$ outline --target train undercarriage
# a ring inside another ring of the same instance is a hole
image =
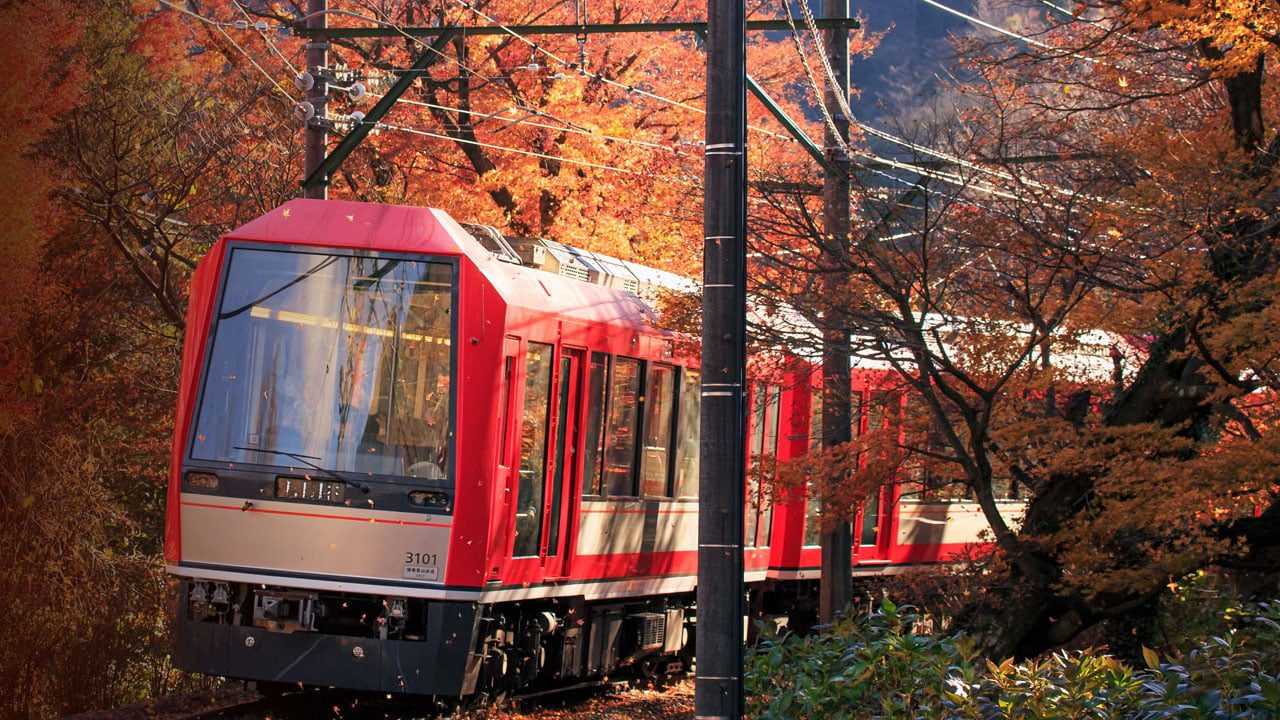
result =
[[[272,686],[340,686],[361,690],[445,696],[507,696],[629,672],[650,677],[681,673],[692,666],[695,613],[693,594],[592,602],[575,597],[489,604],[295,589],[245,583],[183,580],[180,596],[175,664],[186,669],[258,682]]]

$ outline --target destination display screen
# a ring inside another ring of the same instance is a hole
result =
[[[338,481],[319,480],[311,478],[300,477],[278,476],[276,480],[275,496],[281,499],[302,500],[331,503],[341,503],[345,501],[345,484]]]

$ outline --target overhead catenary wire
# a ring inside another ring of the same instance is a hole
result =
[[[468,140],[449,135],[383,123],[378,123],[379,128],[399,131],[474,145],[502,152],[507,152],[557,161],[563,163],[640,176],[651,176],[651,173],[635,171],[599,163],[593,163],[495,144]],[[217,30],[291,103],[297,102],[287,90],[266,71],[248,51],[225,32],[225,27],[243,28],[236,23],[217,20],[198,14],[169,0],[158,0],[164,5]],[[542,110],[536,110],[537,114],[563,124],[553,129],[592,135],[616,142],[624,142],[643,147],[683,154],[679,149],[657,143],[607,136],[574,128],[572,124]],[[435,50],[428,44],[406,32],[394,22],[345,12],[340,13],[392,28],[408,39],[435,52],[444,59],[479,78],[485,77],[471,70],[458,59]],[[603,78],[600,79],[613,85],[642,93],[659,100],[699,112],[706,112],[695,106],[675,101]],[[696,181],[662,178],[663,182],[684,187],[699,187]],[[264,40],[294,73],[294,67],[264,34]],[[439,106],[443,109],[475,115],[483,113]],[[544,54],[558,62],[562,62],[557,56],[544,50]],[[431,104],[402,99],[406,103],[429,106]],[[780,138],[791,140],[785,136],[770,133]],[[237,8],[244,14],[244,9],[237,4]]]
[[[897,161],[865,153],[858,154],[879,164],[941,181],[949,185],[971,189],[983,194],[1008,200],[1017,200],[1016,196],[992,186],[936,169],[927,168],[917,164]],[[573,165],[638,176],[653,176],[648,173],[493,144],[467,140],[449,135],[411,128],[382,124],[387,129],[447,140],[457,143],[469,143],[497,151],[549,159]],[[848,112],[855,125],[868,133],[915,152],[953,163],[957,166],[990,174],[1007,181],[1013,179],[1011,175],[994,171],[990,168],[904,139],[859,122]],[[291,94],[264,69],[252,55],[226,32],[226,28],[247,29],[240,24],[218,21],[195,13],[168,0],[158,0],[163,4],[216,29],[230,43],[286,98],[293,102]],[[697,178],[664,178],[657,181],[680,187],[698,188]],[[260,35],[276,55],[292,70],[293,66],[265,34],[254,24]],[[653,98],[699,112],[706,112],[695,106],[670,100],[654,93],[639,91]],[[648,143],[621,138],[610,138],[654,149],[669,151],[674,149],[658,143]],[[895,183],[906,183],[906,179],[881,171],[870,171]],[[1032,186],[1059,193],[1071,192],[1031,182]],[[604,82],[633,91],[638,89],[601,77]],[[558,62],[564,62],[552,53],[535,45],[535,49]],[[456,58],[441,54],[446,60],[466,70],[466,66]],[[791,137],[765,131],[769,135],[794,142]],[[427,45],[419,39],[401,31],[417,44]],[[566,122],[539,110],[548,118],[562,123]],[[351,14],[364,20],[379,22],[375,19]],[[576,131],[571,127],[555,127],[559,130]],[[450,109],[475,115],[479,112]],[[385,25],[396,27],[394,23],[379,21]],[[816,35],[816,27],[811,23],[810,30]],[[810,82],[816,84],[810,71]],[[237,9],[248,15],[238,4]],[[824,62],[828,73],[831,68]]]
[[[508,25],[504,24],[466,0],[456,0],[460,5],[496,27],[502,29],[512,37],[529,46],[533,51],[541,54],[568,68],[575,68],[577,64],[566,60],[519,33]],[[662,96],[647,90],[614,80],[606,76],[592,72],[583,67],[578,67],[577,72],[584,76],[614,87],[696,113],[705,115],[705,108]],[[794,138],[759,126],[748,126],[749,130],[794,143]]]
[[[296,100],[289,91],[264,68],[257,61],[248,50],[235,41],[226,30],[227,26],[240,29],[233,23],[216,20],[199,14],[168,0],[157,0],[160,4],[201,22],[216,30],[244,56],[291,104],[296,104]]]
[[[973,25],[1027,44],[1033,47],[1101,67],[1105,67],[1118,72],[1137,74],[1136,68],[1122,68],[1100,59],[1087,56],[1079,52],[1069,51],[1035,39],[1027,35],[994,25],[972,15],[950,7],[936,0],[919,0],[925,4],[960,18]],[[1140,73],[1166,80],[1175,80],[1183,82],[1194,82],[1194,78],[1156,73]],[[1044,4],[1049,5],[1058,11],[1067,12],[1061,8],[1040,0]],[[1096,22],[1084,21],[1096,26]]]
[[[609,135],[585,128],[564,124],[555,125],[522,119],[505,118],[500,114],[508,110],[515,110],[539,116],[544,116],[559,123],[566,122],[542,110],[512,106],[496,113],[487,113],[476,110],[448,106],[402,98],[398,102],[408,105],[456,113],[463,115],[480,116],[484,119],[490,118],[545,129],[554,130],[591,137],[616,143],[648,148],[675,153],[679,155],[688,154],[674,146],[651,141]],[[383,97],[375,93],[370,93],[369,97],[376,98]]]
[[[389,19],[373,17],[343,10],[330,9],[296,18],[294,22],[300,22],[320,14],[337,14],[386,27],[396,32],[404,38],[432,52],[470,76],[489,82],[495,80],[468,66],[458,58],[438,51],[428,43],[408,32],[399,24]],[[580,73],[613,86],[700,114],[705,114],[705,109],[667,97],[584,70]],[[530,46],[535,51],[566,67],[573,67],[571,63],[505,25],[463,0],[458,0],[463,7],[501,28],[506,29],[511,36]],[[162,4],[214,27],[232,26],[242,30],[236,23],[215,20],[191,11],[169,0],[159,0]],[[271,77],[243,47],[231,40],[238,50],[292,102],[297,102],[278,81]],[[297,74],[296,68],[263,31],[258,27],[260,36],[291,72]],[[798,142],[792,136],[757,126],[750,126],[751,131],[790,143]],[[542,109],[536,113],[567,126],[572,124]],[[608,139],[644,146],[645,142],[611,136],[604,136]],[[666,150],[671,148],[660,143],[652,143],[653,148]],[[249,15],[238,0],[235,4],[242,14]],[[454,112],[475,112],[454,108]],[[405,103],[414,104],[412,100],[400,100]]]
[[[698,112],[705,112],[705,110],[683,102],[663,97],[652,92],[616,81],[588,70],[584,67],[564,59],[514,30],[508,25],[503,23],[466,0],[455,0],[458,4],[493,25],[503,30],[515,39],[529,46],[532,50],[554,60],[561,65],[567,68],[577,68],[578,72],[585,76],[625,90],[688,110]]]
[[[801,1],[800,5],[806,24],[817,47],[821,48],[823,43],[815,19],[807,1]],[[840,111],[850,124],[857,124],[845,91],[834,91],[830,94],[836,101]],[[818,52],[829,88],[840,88],[841,84],[837,79],[826,52]],[[849,153],[850,149],[847,142],[836,128],[825,102],[818,103],[830,124],[831,133],[845,153]],[[782,0],[794,35],[796,31],[786,0]],[[814,90],[822,96],[811,74],[809,78],[814,85]],[[808,63],[805,59],[804,65],[808,71]],[[797,48],[801,47],[797,41]]]
[[[162,4],[200,21],[219,31],[251,63],[292,103],[297,103],[289,92],[264,69],[248,51],[225,32],[226,27],[245,29],[233,22],[220,21],[201,15],[168,0],[159,0]],[[597,136],[605,140],[680,152],[672,148],[655,143],[604,135],[575,128],[571,124],[543,110],[532,110],[532,112],[563,124],[559,126],[552,126],[530,123],[548,128]],[[430,45],[409,34],[392,22],[341,10],[326,10],[324,14],[339,14],[382,25],[396,30],[406,37],[432,50]],[[291,73],[297,74],[298,70],[260,28],[255,28],[273,53],[279,57]],[[441,57],[456,65],[463,71],[483,80],[485,76],[469,68],[456,57],[437,52]],[[240,2],[234,2],[235,7],[248,19],[252,19]],[[455,108],[439,108],[459,113],[486,114]],[[408,104],[428,106],[432,105],[409,100],[400,100]],[[313,13],[298,20],[301,21],[319,14]],[[371,93],[371,97],[381,97]]]
[[[486,82],[491,82],[496,78],[491,78],[466,65],[458,58],[441,52],[420,38],[406,31],[404,27],[387,18],[379,19],[347,13],[354,17],[373,22],[388,28],[397,33],[405,39],[434,53],[443,60],[456,66],[464,73]],[[564,67],[571,68],[576,65],[563,59],[478,9],[469,5],[463,0],[459,0],[463,7],[505,31],[511,36]],[[579,67],[579,74],[599,80],[603,83],[651,98],[667,104],[700,113],[705,113],[705,109],[658,95],[634,86],[623,84],[601,75],[589,72],[585,67]],[[541,114],[548,118],[567,125],[571,123],[539,109]],[[791,138],[760,128],[751,129],[791,141]]]
[[[404,132],[411,134],[462,143],[502,152],[506,152],[559,162],[567,164],[642,177],[655,177],[652,173],[585,161],[528,150],[461,138],[446,133],[379,122],[378,127],[382,129]],[[698,187],[697,183],[692,183],[682,180],[664,177],[659,180],[674,185]]]
[[[795,25],[787,0],[781,0],[791,31],[791,36],[799,58],[811,87],[818,91],[817,81],[808,60],[808,54],[805,50],[798,30]],[[830,136],[835,139],[843,152],[847,154],[852,154],[850,147],[843,134],[838,129],[829,109],[824,102],[818,102],[821,113],[830,132]],[[815,36],[815,41],[819,42]]]
[[[851,124],[866,133],[919,154],[971,170],[984,173],[1005,181],[1013,181],[1014,177],[1009,173],[996,170],[981,164],[911,142],[858,120],[843,93],[835,92],[834,96],[841,111]],[[852,149],[835,129],[834,120],[825,104],[819,101],[818,106],[842,150],[862,159],[908,171],[946,180],[945,174],[935,170],[929,171],[914,164],[899,162],[876,156],[866,152]],[[820,93],[788,4],[783,0],[782,4],[792,29],[792,36],[808,79],[815,93]],[[806,3],[801,3],[806,24],[816,44],[822,45],[815,18]],[[833,69],[824,53],[819,53],[827,82],[833,87],[837,85]],[[1059,194],[1072,195],[1069,191],[1059,189]],[[989,194],[999,194],[994,189]],[[1041,189],[1052,190],[1045,185]],[[1005,195],[1007,199],[1013,196]]]
[[[286,67],[292,74],[297,75],[298,71],[296,67],[283,53],[269,37],[265,29],[261,28],[255,27],[261,37],[272,52],[279,57]],[[247,20],[252,20],[252,18],[244,7],[242,2],[236,0],[233,4]]]

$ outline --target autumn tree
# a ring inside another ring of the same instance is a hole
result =
[[[0,540],[11,563],[0,584],[0,605],[14,621],[1,630],[0,673],[5,679],[6,717],[44,717],[109,706],[168,691],[180,681],[167,664],[163,569],[159,563],[173,400],[189,273],[204,248],[224,230],[281,201],[295,186],[292,143],[281,145],[276,130],[292,133],[288,104],[277,98],[275,112],[264,111],[277,90],[223,34],[206,35],[166,14],[109,1],[14,10],[7,17],[29,24],[11,31],[33,44],[14,46],[43,78],[62,80],[38,113],[22,113],[21,166],[9,180],[16,200],[12,227],[15,265],[5,279],[19,288],[5,295],[5,372],[15,374],[0,396],[0,475]]]
[[[1275,512],[1274,437],[1271,433],[1274,344],[1266,328],[1274,297],[1277,189],[1275,111],[1262,100],[1269,77],[1264,58],[1275,50],[1275,7],[1253,3],[1211,7],[1183,3],[1077,4],[1072,15],[1052,14],[1045,19],[1038,44],[995,52],[989,44],[974,59],[994,97],[1003,92],[1021,99],[1040,125],[1059,128],[1058,137],[1032,136],[1045,149],[1095,155],[1081,170],[1109,180],[1113,202],[1109,243],[1128,248],[1132,272],[1107,290],[1113,328],[1150,339],[1142,366],[1109,403],[1087,441],[1074,444],[1097,454],[1062,456],[1027,510],[1027,531],[1058,539],[1059,552],[1043,552],[1061,571],[1062,587],[1032,631],[1054,643],[1099,620],[1136,613],[1183,571],[1208,563],[1269,565],[1265,544],[1235,545]],[[1262,522],[1247,518],[1261,510]]]
[[[0,93],[0,134],[9,150],[0,161],[0,175],[6,188],[0,246],[7,270],[0,278],[0,455],[0,551],[9,559],[0,586],[0,607],[10,619],[0,652],[0,675],[5,696],[4,715],[18,716],[42,684],[39,669],[27,666],[28,656],[20,648],[51,628],[47,620],[51,603],[62,595],[42,577],[59,559],[45,552],[56,548],[57,528],[42,527],[39,497],[29,490],[29,476],[19,462],[30,457],[26,446],[39,438],[33,431],[38,425],[44,381],[38,373],[40,345],[26,331],[40,318],[40,309],[56,303],[56,296],[32,281],[39,272],[42,255],[61,217],[46,199],[54,184],[55,168],[38,158],[38,144],[56,123],[57,115],[73,105],[78,97],[78,70],[66,53],[77,38],[77,14],[56,3],[33,2],[0,4],[0,25],[11,39],[0,51],[7,68],[25,68],[59,90],[49,94],[40,112],[32,112],[19,83],[7,83]],[[31,558],[34,545],[42,554]],[[11,632],[25,625],[21,634]],[[37,635],[27,634],[34,625]]]
[[[1169,583],[1190,570],[1213,563],[1272,568],[1263,538],[1275,509],[1273,398],[1274,341],[1266,329],[1274,310],[1276,209],[1274,109],[1265,102],[1266,56],[1274,51],[1274,7],[1104,2],[1007,14],[1009,33],[965,44],[969,110],[954,123],[915,137],[900,127],[896,143],[912,153],[911,171],[893,173],[897,188],[876,182],[854,197],[863,221],[847,239],[851,261],[838,267],[815,264],[817,243],[830,240],[798,198],[772,203],[769,257],[793,276],[848,273],[851,295],[809,300],[801,287],[777,288],[799,306],[847,313],[862,355],[894,370],[914,405],[892,443],[900,452],[879,475],[851,466],[853,496],[878,482],[899,483],[923,473],[959,484],[984,509],[1005,575],[982,603],[957,612],[957,620],[983,636],[993,654],[1036,654],[1099,623],[1122,624],[1141,617]],[[1013,483],[1028,503],[1019,523],[999,512],[998,494]],[[1096,365],[1094,373],[1071,372],[1073,357]],[[885,169],[869,157],[863,177]]]

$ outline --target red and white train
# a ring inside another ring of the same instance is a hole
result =
[[[675,338],[658,328],[637,291],[672,281],[659,272],[549,242],[507,239],[486,228],[462,226],[438,210],[296,199],[217,241],[193,278],[168,495],[166,563],[179,588],[174,663],[180,669],[267,682],[450,696],[509,690],[533,683],[591,678],[629,666],[655,672],[680,667],[692,651],[696,580],[699,399],[698,359],[681,356]],[[855,573],[871,574],[945,560],[975,544],[985,523],[975,504],[902,498],[899,488],[885,487],[855,524]],[[804,612],[815,597],[820,561],[810,502],[774,502],[751,486],[747,508],[745,566],[749,608],[764,613]],[[807,452],[814,416],[810,382],[754,383],[748,452],[786,458]],[[858,372],[854,389],[867,403],[876,396],[877,373]]]

